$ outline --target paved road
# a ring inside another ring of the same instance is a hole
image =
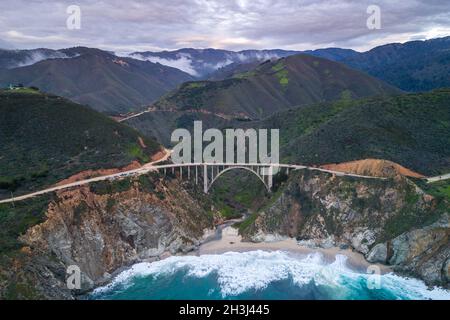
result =
[[[171,150],[165,150],[165,156],[159,160],[146,164],[140,168],[131,170],[109,175],[96,177],[62,185],[49,188],[43,190],[9,199],[1,200],[0,204],[9,203],[29,199],[41,195],[61,190],[84,185],[95,182],[107,180],[113,180],[131,176],[137,176],[146,174],[151,171],[155,171],[163,169],[176,168],[183,168],[207,165],[208,166],[225,166],[229,167],[231,164],[223,163],[199,163],[179,164],[157,165],[157,164],[168,160],[171,154]],[[384,180],[387,178],[360,175],[328,170],[314,167],[310,167],[299,165],[283,164],[273,165],[280,168],[286,168],[294,170],[308,169],[309,170],[331,173],[340,176],[345,176],[369,179],[375,179]],[[242,167],[242,166],[249,167],[251,166],[256,167],[268,167],[268,165],[259,163],[251,164],[245,163],[241,164],[237,163],[230,166]]]
[[[138,117],[146,113],[147,113],[151,112],[147,110],[140,112],[127,117],[123,118],[117,121],[119,122],[123,122],[133,118]]]
[[[139,174],[143,174],[152,170],[155,166],[157,164],[168,160],[171,154],[171,151],[166,149],[164,157],[156,161],[148,163],[141,167],[140,168],[114,174],[87,179],[49,188],[32,193],[12,198],[12,199],[1,200],[0,204],[7,203],[24,200],[37,196],[61,190],[69,188],[83,185],[95,182],[111,179],[121,178],[132,175]]]
[[[431,183],[445,180],[450,179],[450,174],[444,174],[446,175],[442,175],[434,177],[427,178],[427,183]]]

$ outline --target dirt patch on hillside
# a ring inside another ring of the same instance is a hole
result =
[[[141,139],[143,138],[139,136],[138,139],[140,146],[145,149],[146,147],[147,149],[147,147],[143,139]]]
[[[120,168],[116,168],[93,170],[86,170],[78,173],[74,175],[55,184],[55,186],[60,186],[76,182],[101,176],[106,176],[128,171],[138,169],[150,165],[155,162],[162,160],[167,154],[168,150],[161,150],[151,156],[151,162],[143,166],[137,161],[132,162],[128,165],[124,167]],[[140,143],[144,144],[144,142],[140,136],[139,139]]]
[[[166,152],[167,152],[166,150],[162,150],[156,153],[151,157],[151,161],[153,162],[158,161],[162,159],[166,156]]]
[[[121,168],[104,169],[94,170],[88,170],[80,172],[74,175],[55,184],[55,186],[60,186],[96,177],[110,175],[118,173],[132,170],[140,168],[141,164],[137,161],[133,161],[133,162],[125,167]]]
[[[381,177],[394,177],[398,175],[417,178],[424,178],[425,176],[419,173],[415,172],[400,165],[391,161],[379,159],[363,159],[365,160],[360,160],[336,164],[332,164],[322,165],[321,168],[329,170],[337,171],[361,175]]]

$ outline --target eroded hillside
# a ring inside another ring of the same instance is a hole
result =
[[[158,153],[161,149],[160,145],[153,140],[134,130],[86,107],[57,96],[48,95],[32,89],[24,89],[12,91],[0,91],[0,156],[0,197],[11,197],[11,191],[16,195],[36,191],[83,171],[90,170],[122,168],[137,162],[142,164],[149,161],[154,154]]]
[[[182,187],[179,180],[172,176],[162,177],[156,174],[112,182],[100,182],[86,186],[60,192],[37,203],[33,200],[27,203],[19,204],[17,208],[10,205],[0,205],[0,212],[3,230],[0,236],[2,243],[2,257],[0,267],[0,297],[26,299],[35,298],[72,299],[76,296],[66,288],[65,275],[68,266],[77,265],[83,273],[81,294],[108,280],[115,271],[145,259],[159,259],[166,254],[173,254],[190,251],[199,244],[206,230],[215,228],[215,214],[211,202],[192,186]]]
[[[369,261],[392,265],[395,270],[424,279],[429,284],[449,285],[450,277],[450,236],[449,203],[447,199],[433,197],[425,193],[410,181],[398,175],[395,179],[360,179],[348,177],[339,177],[330,174],[306,171],[301,171],[291,175],[288,181],[259,212],[254,214],[241,225],[240,231],[248,240],[263,241],[270,238],[295,237],[304,244],[315,246],[348,246],[364,254]]]

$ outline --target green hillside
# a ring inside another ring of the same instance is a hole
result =
[[[397,43],[380,46],[366,52],[358,54],[338,60],[352,67],[363,71],[406,91],[423,91],[450,86],[450,37],[445,37],[423,41],[413,41],[402,44]]]
[[[88,108],[69,101],[61,97],[43,94],[29,89],[16,91],[0,91],[0,196],[10,196],[10,190],[16,194],[23,193],[47,186],[81,171],[88,169],[113,168],[128,165],[134,160],[143,162],[148,160],[150,156],[159,150],[159,145],[152,140],[142,136],[145,147],[140,144],[138,132]]]
[[[189,82],[181,85],[179,89],[167,94],[154,105],[158,108],[164,110],[181,110],[204,109],[217,114],[225,114],[234,117],[248,116],[253,119],[261,119],[277,112],[297,106],[301,106],[319,102],[337,100],[344,96],[355,98],[399,93],[399,90],[359,71],[354,70],[342,64],[321,58],[301,54],[285,58],[272,62],[268,61],[260,65],[256,69],[236,75],[232,78],[219,81],[209,81]]]
[[[287,161],[295,163],[316,164],[336,163],[367,158],[379,158],[393,161],[426,175],[431,175],[444,172],[450,172],[450,89],[440,89],[429,93],[400,95],[392,97],[371,98],[351,101],[343,100],[333,103],[316,104],[297,110],[292,110],[278,114],[257,124],[261,127],[280,128],[281,138],[281,156]]]
[[[145,61],[118,57],[108,52],[96,49],[78,47],[59,51],[72,57],[64,59],[48,59],[28,66],[6,70],[0,70],[0,88],[13,84],[22,84],[26,86],[35,86],[45,92],[59,95],[91,107],[95,110],[111,114],[125,113],[134,110],[140,110],[144,106],[150,104],[169,91],[173,89],[182,82],[192,80],[191,76],[177,69]]]
[[[160,143],[168,147],[173,145],[170,140],[172,132],[177,128],[183,128],[193,132],[193,127],[194,121],[201,121],[205,130],[209,128],[220,128],[232,126],[235,124],[238,126],[241,124],[237,121],[231,121],[211,114],[193,113],[185,113],[181,111],[170,112],[158,111],[149,113],[145,113],[137,117],[135,117],[125,121],[126,124],[136,129],[148,137],[151,137]]]

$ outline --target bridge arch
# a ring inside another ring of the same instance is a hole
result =
[[[227,168],[219,172],[208,185],[207,190],[208,193],[209,191],[218,178],[219,178],[224,174],[232,170],[239,169],[245,170],[250,172],[257,176],[259,180],[263,183],[269,193],[272,190],[260,174],[252,169],[248,167],[242,166],[233,166],[228,168]]]

